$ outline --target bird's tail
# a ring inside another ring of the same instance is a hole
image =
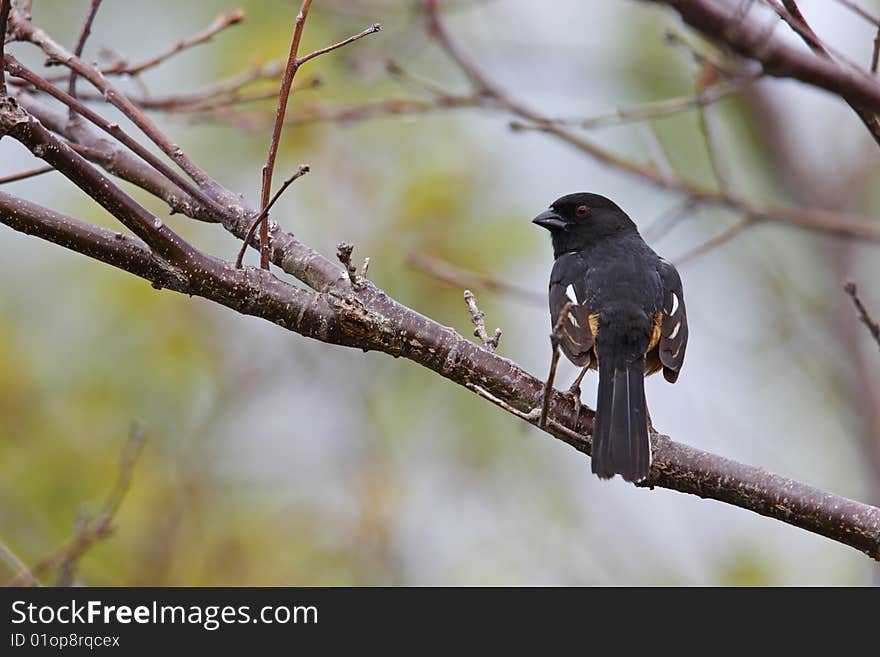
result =
[[[627,481],[638,482],[648,477],[651,463],[651,449],[648,431],[646,399],[644,390],[645,356],[641,355],[635,359],[599,359],[599,376],[597,408],[595,417],[592,456],[592,471],[601,478],[610,478],[618,473]]]

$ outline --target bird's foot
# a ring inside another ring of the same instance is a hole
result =
[[[541,429],[546,428],[549,413],[550,401],[550,396],[554,393],[552,389],[544,391],[539,408],[540,409],[540,413],[537,426]]]
[[[567,397],[571,397],[574,407],[574,423],[577,424],[582,406],[581,395],[581,390],[578,382],[575,382],[564,395]]]

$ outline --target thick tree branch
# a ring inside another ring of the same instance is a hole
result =
[[[76,185],[93,198],[162,256],[170,261],[182,266],[195,266],[196,251],[173,231],[119,189],[66,144],[53,135],[8,97],[0,97],[0,136],[8,134],[30,149],[33,154],[52,165]]]
[[[80,116],[86,119],[130,149],[153,168],[161,173],[182,191],[195,198],[215,212],[222,212],[220,205],[204,192],[192,184],[150,152],[138,142],[122,130],[120,126],[105,119],[72,96],[56,88],[22,65],[13,56],[6,54],[3,59],[3,66],[11,74],[26,80],[36,88],[47,93],[68,106],[72,117]]]
[[[108,102],[116,107],[126,116],[152,141],[202,188],[216,198],[220,194],[221,186],[214,180],[161,131],[156,124],[139,109],[124,93],[111,83],[95,68],[87,64],[56,42],[43,31],[12,11],[9,19],[18,38],[36,44],[51,60],[64,64],[88,81],[99,91]]]
[[[149,250],[129,241],[120,247],[114,234],[0,193],[0,221],[18,230],[34,234],[149,279],[156,285],[208,298],[245,314],[256,315],[297,333],[325,342],[367,350],[375,350],[414,361],[471,390],[535,426],[539,420],[543,383],[511,361],[492,353],[455,332],[394,301],[365,279],[357,290],[319,294],[282,283],[266,270],[223,266],[212,279],[190,280],[178,277],[168,284],[168,273],[150,259]],[[645,486],[659,486],[729,503],[836,540],[880,560],[880,510],[771,473],[655,436],[652,472]],[[583,407],[575,424],[573,400],[553,390],[546,432],[590,455],[593,412]],[[154,276],[157,266],[163,278]]]
[[[807,22],[795,0],[781,0],[788,14],[781,16],[816,54],[832,60],[832,55],[824,45]],[[874,112],[851,102],[847,101],[862,121],[876,142],[880,145],[880,120]]]
[[[676,10],[686,23],[717,43],[724,44],[739,55],[759,62],[767,75],[784,78],[792,78],[830,92],[875,113],[880,111],[880,82],[865,72],[844,67],[829,59],[816,56],[793,47],[767,34],[766,27],[747,15],[743,16],[734,6],[715,0],[646,0],[658,4],[665,4]]]

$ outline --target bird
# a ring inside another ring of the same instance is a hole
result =
[[[667,382],[675,383],[683,366],[688,336],[688,326],[681,279],[675,267],[661,257],[643,240],[634,221],[615,203],[602,195],[583,192],[562,196],[531,221],[551,233],[554,261],[549,284],[549,305],[554,342],[571,362],[582,368],[570,391],[575,397],[579,410],[581,380],[589,369],[598,370],[598,391],[592,444],[592,472],[604,480],[619,475],[626,481],[637,483],[648,479],[651,465],[650,422],[643,378],[661,370]],[[554,345],[554,358],[559,358]]]

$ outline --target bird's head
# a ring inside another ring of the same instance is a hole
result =
[[[600,195],[589,193],[574,193],[562,197],[553,202],[550,208],[533,219],[534,223],[550,231],[552,238],[555,256],[572,251],[578,251],[596,244],[609,237],[630,232],[637,232],[636,226],[623,210],[610,200]]]

